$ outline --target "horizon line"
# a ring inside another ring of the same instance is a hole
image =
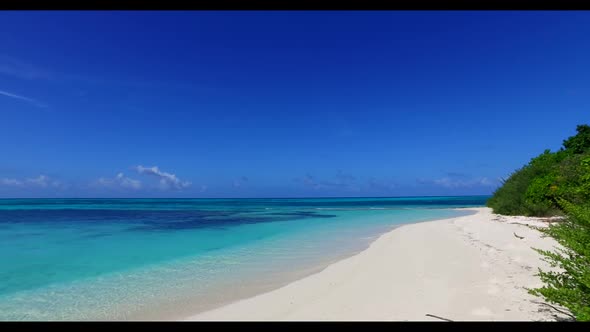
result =
[[[332,196],[310,197],[20,197],[0,198],[0,200],[21,199],[332,199],[355,198],[407,198],[430,197],[471,197],[492,196],[492,194],[481,194],[477,195],[425,195],[403,196]]]

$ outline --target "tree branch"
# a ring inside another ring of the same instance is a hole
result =
[[[446,321],[453,322],[452,320],[448,319],[438,316],[430,314],[426,314],[425,316],[428,316],[440,319]]]
[[[576,320],[576,317],[572,315],[571,314],[561,310],[557,308],[552,305],[546,303],[534,301],[532,301],[533,303],[545,305],[550,307],[556,311],[566,315],[570,317],[575,320]]]

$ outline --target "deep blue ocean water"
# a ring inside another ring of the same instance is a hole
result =
[[[363,249],[379,235],[401,224],[458,216],[468,213],[450,208],[483,206],[488,196],[458,197],[275,199],[0,199],[0,320],[73,320],[162,319],[209,308],[280,284],[277,280],[288,280]]]

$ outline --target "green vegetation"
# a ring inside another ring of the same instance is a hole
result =
[[[560,305],[568,309],[577,321],[590,321],[590,125],[579,125],[575,136],[570,137],[563,142],[563,148],[556,152],[545,151],[540,155],[534,158],[526,165],[513,173],[493,195],[486,204],[493,209],[494,213],[509,215],[544,216],[560,215],[565,217],[562,221],[540,230],[557,241],[564,248],[554,252],[535,249],[557,270],[553,271],[539,271],[539,275],[545,286],[530,290],[531,294],[544,297],[548,302]]]
[[[539,275],[545,286],[541,288],[530,290],[532,294],[544,297],[547,301],[558,304],[568,309],[578,321],[590,321],[590,208],[569,203],[565,201],[560,201],[568,217],[565,222],[540,230],[553,238],[565,248],[554,252],[535,249],[546,258],[552,267],[558,267],[561,272],[545,271],[539,271]]]
[[[577,135],[571,137],[564,141],[562,149],[553,153],[547,150],[531,160],[528,164],[511,174],[507,180],[503,181],[503,185],[495,191],[492,197],[488,200],[487,205],[493,209],[495,213],[507,215],[543,216],[561,215],[563,210],[559,203],[560,198],[575,204],[583,204],[588,202],[590,198],[590,125],[578,125],[577,130]]]

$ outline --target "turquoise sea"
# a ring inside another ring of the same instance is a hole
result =
[[[349,256],[365,248],[381,234],[403,224],[464,215],[470,213],[451,208],[483,206],[488,196],[452,197],[273,199],[0,199],[0,320],[116,320],[175,319],[278,287],[303,276],[320,270],[333,261]]]

